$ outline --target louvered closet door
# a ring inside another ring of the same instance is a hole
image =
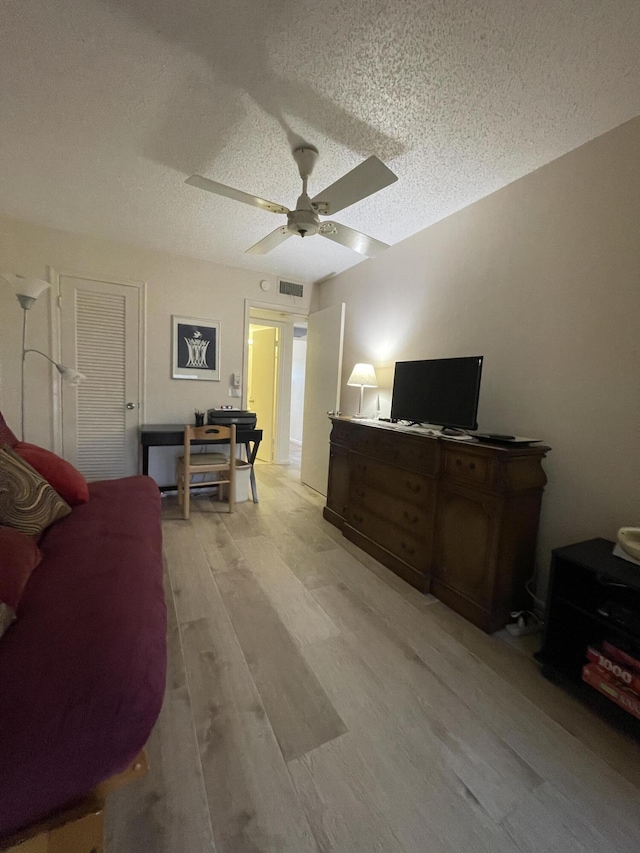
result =
[[[112,479],[137,473],[139,412],[139,307],[140,292],[137,287],[102,281],[91,281],[69,276],[60,276],[62,362],[80,371],[88,378],[77,387],[62,383],[63,454],[90,480]]]

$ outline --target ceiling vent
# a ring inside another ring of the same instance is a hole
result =
[[[303,285],[283,280],[279,280],[279,294],[288,295],[296,297],[303,297]]]

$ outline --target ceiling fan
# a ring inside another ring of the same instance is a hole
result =
[[[295,234],[305,237],[318,233],[322,236],[369,257],[373,257],[390,247],[384,243],[334,221],[320,221],[320,216],[330,216],[394,183],[398,177],[374,155],[370,157],[310,200],[307,191],[307,181],[312,173],[319,155],[315,146],[304,144],[294,149],[292,153],[304,186],[293,211],[283,206],[243,192],[198,175],[191,176],[185,181],[189,185],[278,214],[287,214],[287,224],[279,227],[245,252],[264,255]]]

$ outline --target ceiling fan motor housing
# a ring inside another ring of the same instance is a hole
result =
[[[294,211],[290,211],[287,217],[288,223],[288,230],[303,237],[313,235],[317,233],[320,224],[318,214],[312,209],[301,208]]]

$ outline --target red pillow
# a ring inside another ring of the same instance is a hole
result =
[[[1,412],[0,413],[0,445],[5,444],[12,448],[16,445],[19,441],[7,424]]]
[[[0,601],[16,611],[27,582],[31,574],[42,559],[42,554],[37,545],[35,537],[26,534],[11,527],[5,526],[0,526]]]
[[[26,442],[18,442],[13,450],[35,469],[70,506],[86,503],[89,499],[89,494],[87,482],[83,475],[70,463],[48,450]]]

